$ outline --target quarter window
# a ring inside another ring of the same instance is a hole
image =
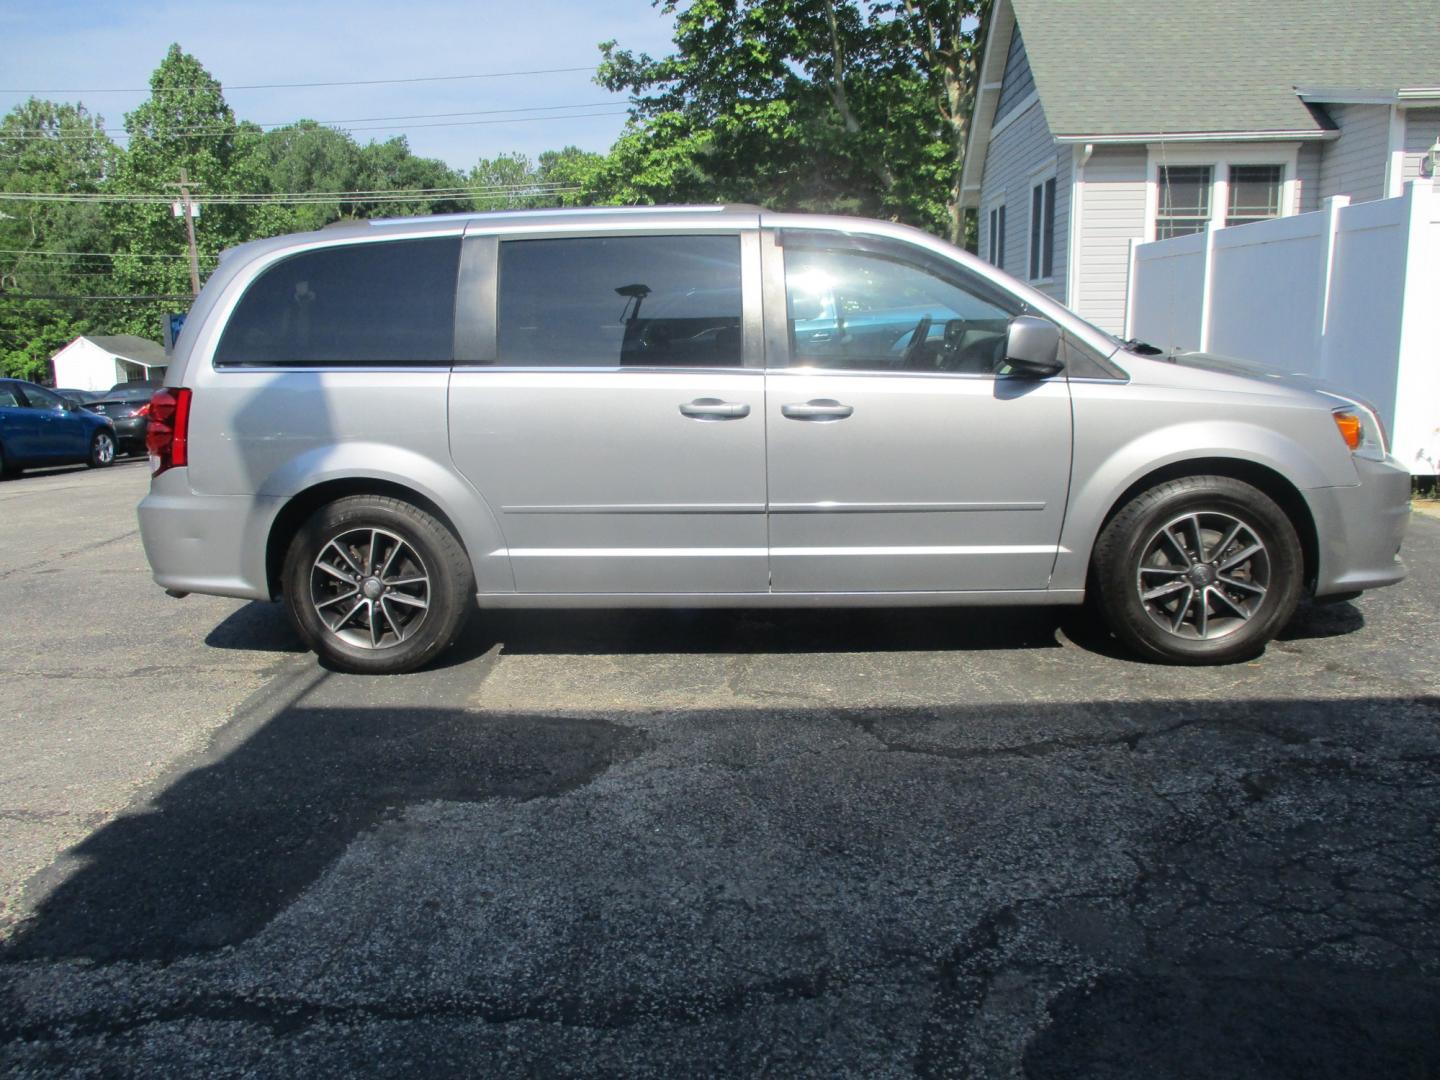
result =
[[[601,237],[501,242],[499,258],[497,329],[498,363],[505,366],[616,367],[737,367],[742,365],[740,240],[738,236]]]
[[[896,370],[989,374],[1002,362],[1009,317],[1021,310],[992,287],[958,269],[946,274],[879,254],[854,250],[831,250],[786,245],[785,268],[792,366],[815,366],[829,369]]]
[[[215,366],[304,366],[327,367],[414,365],[450,365],[453,355],[455,291],[460,245],[458,237],[349,244],[301,253],[275,264],[250,285],[229,320],[215,354]]]
[[[1160,166],[1158,178],[1158,208],[1156,222],[1156,239],[1160,240],[1202,232],[1210,219],[1212,168],[1208,165],[1187,165],[1183,166]]]
[[[1229,170],[1229,186],[1226,225],[1231,226],[1279,217],[1280,212],[1283,165],[1232,165]]]
[[[1029,250],[1029,277],[1032,281],[1047,279],[1053,276],[1053,263],[1056,180],[1052,177],[1032,187]]]

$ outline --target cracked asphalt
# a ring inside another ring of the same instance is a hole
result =
[[[132,518],[145,466],[129,463],[106,472],[54,471],[0,484],[0,611],[5,612],[0,725],[0,1072],[17,1076],[812,1075],[1006,1077],[1440,1077],[1440,695],[1440,522],[1416,516],[1406,548],[1410,580],[1349,604],[1307,608],[1259,661],[1221,669],[1174,669],[1130,661],[1067,611],[516,613],[479,617],[443,667],[385,680],[331,674],[299,649],[276,607],[201,597],[171,601],[150,583]]]

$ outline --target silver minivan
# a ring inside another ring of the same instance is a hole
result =
[[[932,236],[887,222],[766,212],[752,207],[673,207],[492,213],[359,223],[250,243],[227,253],[194,305],[148,419],[152,485],[138,512],[155,580],[174,595],[197,592],[285,603],[298,633],[336,668],[377,674],[415,669],[455,641],[472,607],[848,606],[1078,604],[1090,596],[1112,632],[1140,656],[1199,665],[1252,657],[1286,624],[1302,594],[1335,599],[1399,581],[1411,477],[1388,453],[1382,421],[1367,404],[1287,376],[1202,355],[1163,356],[1110,336],[1021,282]]]

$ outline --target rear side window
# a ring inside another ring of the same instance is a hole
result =
[[[500,244],[498,288],[498,363],[505,366],[614,367],[737,367],[742,365],[740,240],[738,236],[666,236],[507,241]]]
[[[450,365],[453,355],[455,295],[460,239],[446,238],[366,243],[305,252],[276,263],[251,284],[231,315],[215,354],[214,366],[307,366],[322,367],[416,365]]]

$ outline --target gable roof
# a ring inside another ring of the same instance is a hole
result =
[[[1346,0],[995,0],[983,58],[962,187],[978,190],[978,179],[988,141],[1007,52],[1018,19],[1036,92],[1051,133],[1061,142],[1141,142],[1161,139],[1333,139],[1332,125],[1309,87],[1347,87],[1349,94],[1404,99],[1404,89],[1440,96],[1440,23],[1434,0],[1389,0],[1357,4]]]
[[[125,359],[150,367],[167,365],[169,361],[162,345],[135,335],[123,334],[105,336],[85,335],[87,339],[106,351]]]
[[[1349,0],[1165,0],[1147,5],[1130,0],[1011,0],[1024,34],[1032,70],[1050,128],[1057,137],[1164,133],[1237,132],[1321,132],[1328,125],[1297,96],[1296,87],[1322,85],[1381,91],[1440,83],[1440,12],[1434,0],[1390,0],[1357,4]]]

